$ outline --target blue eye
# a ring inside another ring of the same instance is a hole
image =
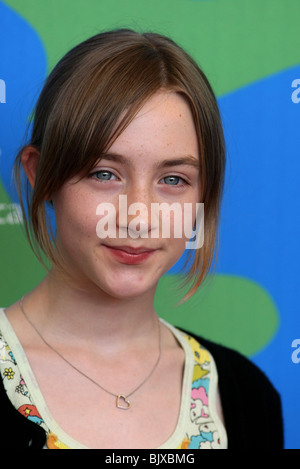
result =
[[[101,171],[97,171],[91,176],[95,176],[97,180],[107,181],[116,178],[114,174],[111,172],[107,170],[99,170]]]
[[[177,176],[168,176],[164,178],[163,179],[163,180],[166,184],[171,185],[178,185],[180,181],[183,181],[182,178],[181,178]]]

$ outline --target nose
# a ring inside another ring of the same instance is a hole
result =
[[[153,196],[150,186],[149,188],[144,181],[144,184],[133,185],[125,194],[119,195],[119,210],[117,215],[119,234],[120,239],[129,237],[134,239],[139,238],[150,238],[150,233],[153,229],[151,222],[151,204],[153,200]]]

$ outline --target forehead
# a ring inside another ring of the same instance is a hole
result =
[[[176,92],[168,91],[161,91],[156,93],[149,99],[145,103],[130,123],[117,138],[109,149],[108,153],[114,153],[130,155],[152,155],[152,159],[156,160],[166,156],[172,157],[175,155],[182,156],[188,154],[198,157],[198,141],[192,114],[189,106],[184,98]]]

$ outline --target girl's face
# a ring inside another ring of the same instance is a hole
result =
[[[115,141],[108,151],[98,162],[88,176],[82,179],[68,181],[52,198],[56,214],[57,232],[57,245],[62,255],[67,271],[80,287],[96,289],[116,298],[130,298],[154,291],[160,277],[170,269],[183,253],[189,236],[185,236],[183,208],[187,202],[193,209],[191,217],[195,217],[195,204],[200,201],[198,142],[191,112],[184,98],[175,92],[161,91],[150,98],[133,120]],[[183,236],[174,235],[174,229],[179,229],[181,224]],[[169,210],[172,203],[175,211]]]

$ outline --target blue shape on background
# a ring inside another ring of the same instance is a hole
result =
[[[6,90],[6,104],[0,104],[0,171],[2,183],[9,194],[11,194],[11,172],[14,160],[17,152],[24,142],[25,131],[29,122],[29,118],[41,89],[46,75],[46,55],[43,44],[36,32],[21,16],[5,5],[0,1],[0,79],[5,80]]]
[[[234,274],[254,280],[267,290],[277,306],[282,321],[277,336],[262,352],[252,358],[268,375],[282,395],[284,411],[286,445],[291,448],[300,448],[300,438],[298,429],[295,423],[300,419],[300,406],[298,397],[300,389],[300,366],[293,363],[291,359],[293,339],[300,337],[300,314],[299,301],[300,221],[299,217],[300,199],[299,185],[300,165],[299,151],[300,145],[300,106],[292,102],[291,95],[294,90],[291,86],[294,79],[300,77],[300,65],[267,78],[237,91],[220,99],[220,107],[223,116],[229,156],[220,237],[219,272]],[[259,402],[257,419],[259,423]]]

